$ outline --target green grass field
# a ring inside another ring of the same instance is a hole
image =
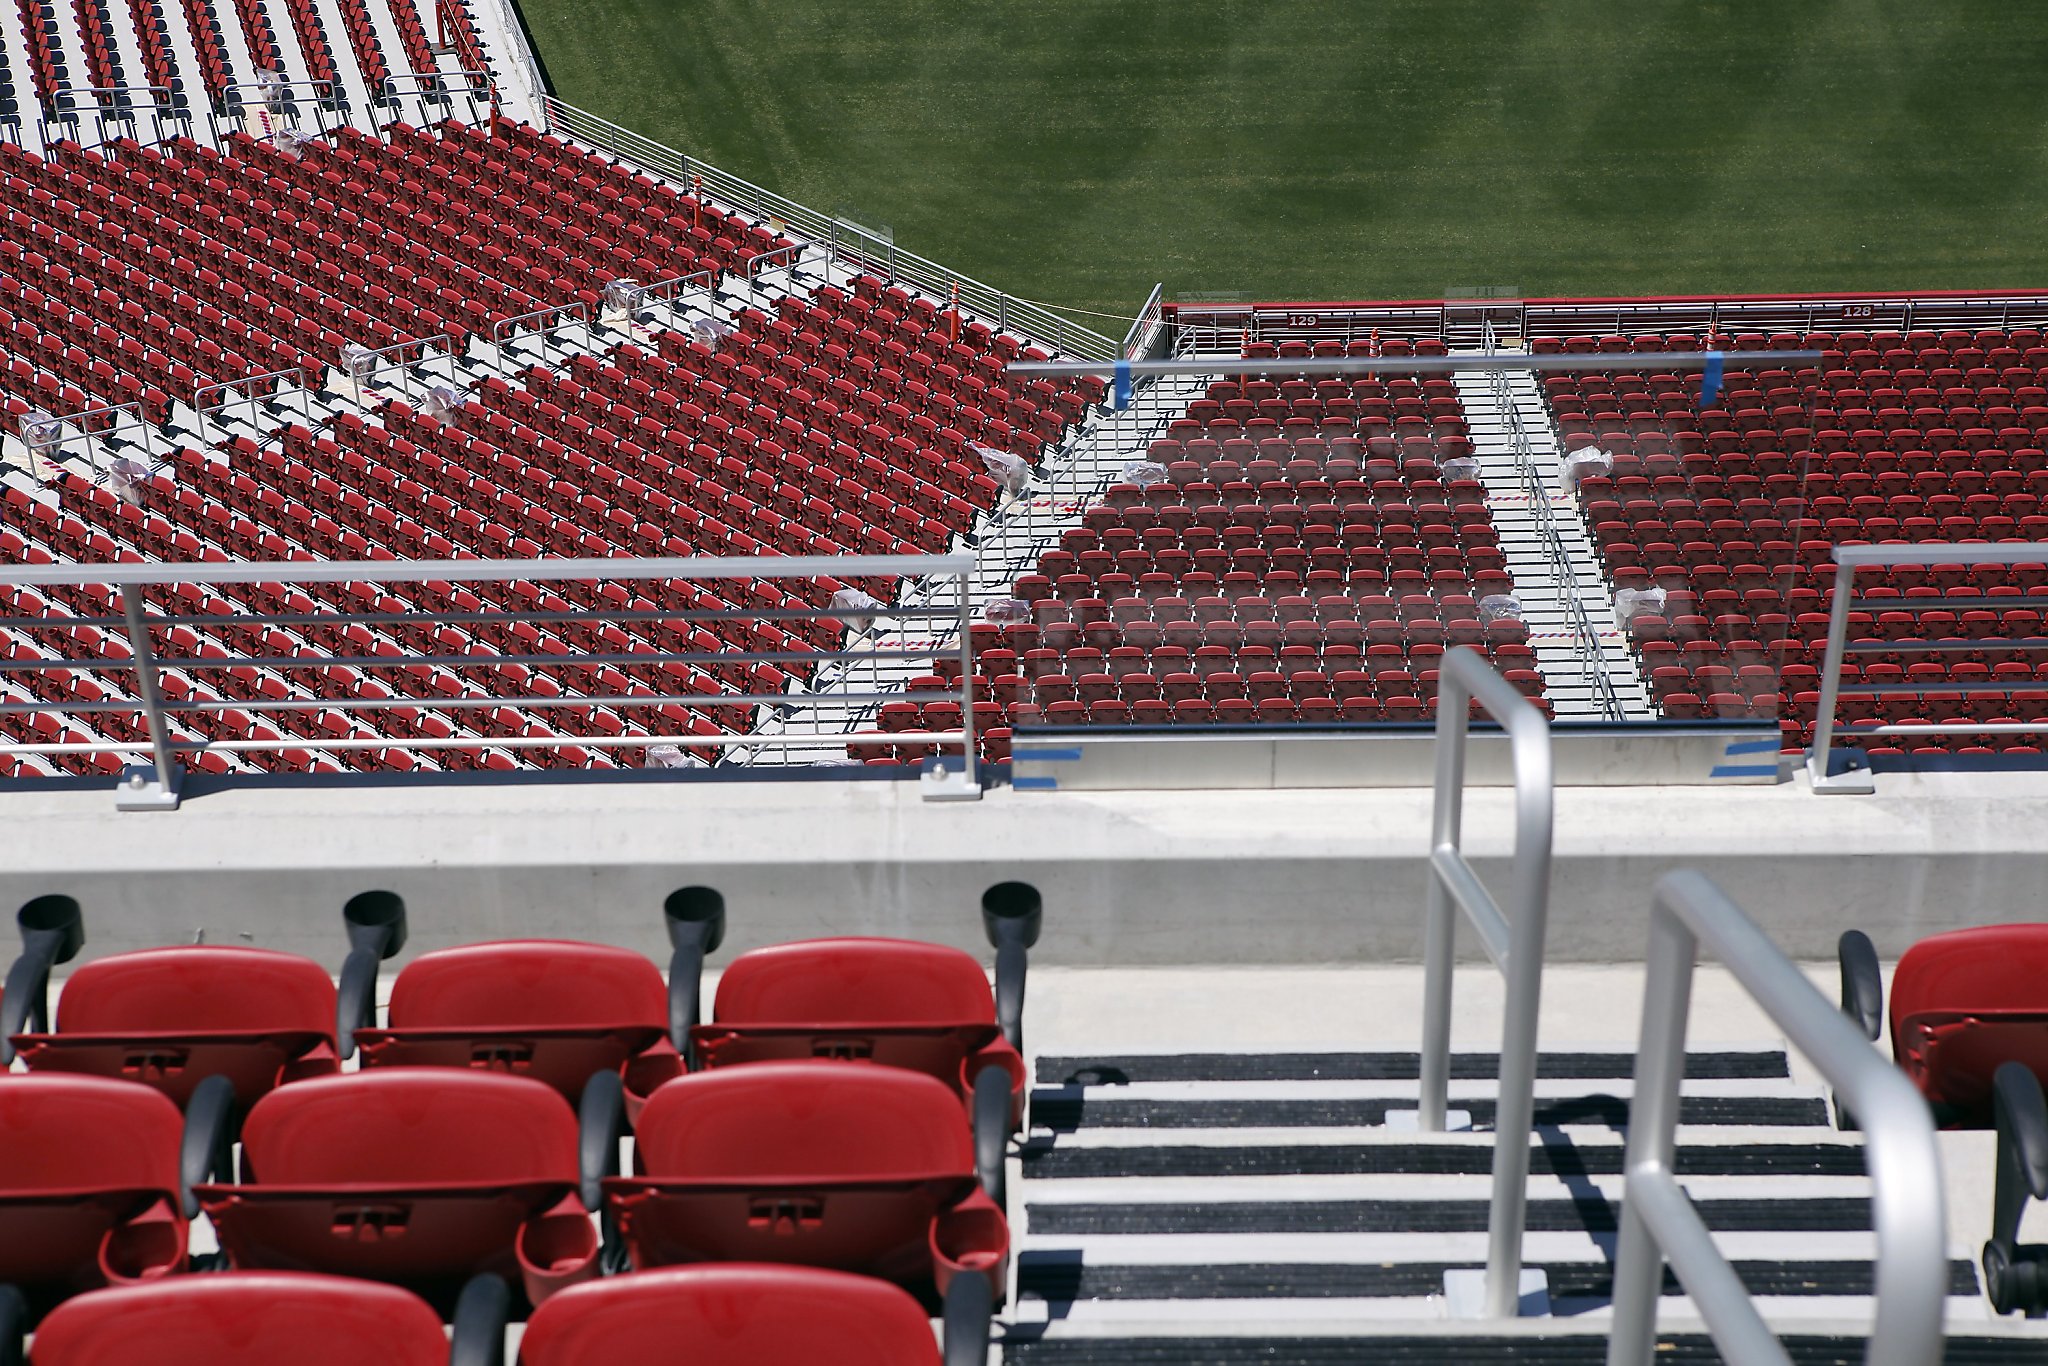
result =
[[[2037,2],[1876,4],[1870,0],[1318,0],[871,0],[521,0],[536,47],[559,96],[822,210],[894,228],[898,243],[1024,297],[1127,314],[1157,279],[1173,294],[1227,290],[1267,299],[1426,297],[1460,286],[1517,286],[1524,295],[2048,287],[2048,16]]]

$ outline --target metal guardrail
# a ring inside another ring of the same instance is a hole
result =
[[[529,337],[539,342],[544,355],[548,334],[574,323],[590,324],[592,312],[584,302],[576,300],[500,320],[492,324],[492,343],[503,363],[505,350],[512,338],[512,334],[521,324],[536,323],[544,319],[560,319],[543,326],[531,328],[522,334],[522,339]]]
[[[193,392],[192,405],[199,422],[201,440],[211,439],[208,429],[211,420],[238,404],[249,404],[253,418],[259,404],[296,392],[303,420],[309,427],[312,421],[306,371],[295,368],[258,374],[200,387]]]
[[[1521,1252],[1525,1221],[1541,982],[1548,914],[1554,791],[1550,730],[1546,717],[1468,646],[1447,650],[1441,658],[1436,732],[1436,773],[1425,940],[1425,990],[1418,1121],[1422,1132],[1443,1132],[1446,1127],[1457,913],[1471,921],[1485,951],[1507,980],[1498,1081],[1498,1097],[1483,1314],[1493,1317],[1516,1317],[1521,1299]],[[1507,731],[1514,761],[1515,840],[1509,917],[1477,876],[1462,851],[1465,756],[1470,723],[1468,701],[1474,700]]]
[[[1136,315],[1117,352],[1120,359],[1133,360],[1150,358],[1157,348],[1164,323],[1163,305],[1163,282],[1154,286],[1146,301]]]
[[[399,372],[401,392],[411,398],[415,367],[426,363],[429,351],[436,348],[444,354],[454,355],[457,349],[453,338],[446,333],[414,338],[375,349],[365,348],[356,354],[373,358],[373,362],[361,375],[349,374],[359,383],[367,385],[378,381],[385,372],[394,368]],[[407,361],[406,355],[416,349],[420,352],[416,358]],[[347,357],[343,356],[342,363],[347,367]]]
[[[2044,729],[2039,723],[2011,722],[1842,724],[1835,719],[1840,696],[1918,696],[1932,694],[2004,693],[2015,690],[2010,683],[1941,680],[1933,682],[1842,683],[1841,672],[1846,655],[1889,652],[1899,647],[1892,641],[1851,644],[1847,639],[1849,613],[1861,609],[1911,613],[1954,610],[2014,609],[2045,603],[2042,597],[1985,598],[1942,595],[1892,598],[1858,598],[1852,594],[1854,575],[1859,569],[1943,565],[2048,565],[2048,543],[2000,544],[1925,543],[1910,545],[1856,545],[1835,548],[1836,567],[1826,652],[1821,672],[1814,740],[1807,765],[1815,792],[1866,793],[1873,790],[1866,772],[1831,773],[1836,736],[2032,734]],[[1989,649],[2048,650],[2048,637],[2013,639],[1972,638],[1958,642],[1922,642],[1917,648],[1931,652]]]
[[[595,146],[755,217],[773,221],[821,245],[829,244],[836,257],[857,268],[921,288],[942,301],[957,297],[960,308],[1071,355],[1108,360],[1117,354],[1117,341],[1071,322],[1051,309],[1017,298],[895,245],[843,219],[833,218],[556,98],[544,95],[539,104],[550,131]]]
[[[1657,1313],[1668,1260],[1724,1358],[1750,1366],[1791,1366],[1792,1359],[1759,1314],[1744,1284],[1721,1253],[1673,1172],[1693,973],[1702,943],[1828,1080],[1862,1126],[1877,1249],[1874,1265],[1875,1314],[1864,1358],[1867,1366],[1919,1366],[1940,1360],[1944,1306],[1949,1278],[1940,1153],[1927,1105],[1906,1075],[1880,1054],[1733,901],[1700,872],[1682,869],[1659,880],[1653,897],[1642,1018],[1624,1161],[1625,1178],[1607,1366],[1648,1366],[1654,1357]]]
[[[971,650],[970,555],[930,556],[593,558],[66,564],[0,565],[0,587],[105,586],[117,590],[122,616],[0,616],[0,630],[64,630],[67,642],[87,627],[125,635],[128,654],[0,659],[0,681],[44,671],[133,674],[131,697],[0,703],[0,715],[142,716],[148,738],[16,742],[0,737],[0,754],[148,756],[123,770],[116,801],[121,810],[173,810],[182,786],[181,756],[197,753],[566,749],[611,750],[667,745],[683,750],[823,752],[844,763],[849,740],[961,750],[923,775],[923,792],[935,800],[979,797]],[[571,624],[596,628],[719,621],[777,622],[852,618],[931,619],[958,627],[960,728],[855,734],[847,725],[852,709],[904,698],[876,670],[872,689],[758,691],[759,667],[834,662],[877,665],[932,661],[932,649],[841,649],[576,651],[532,628]],[[390,604],[404,610],[210,613],[198,609],[151,613],[147,589],[184,585],[354,585],[577,582],[606,584],[819,578],[954,581],[956,601],[940,606],[669,608],[642,601],[547,610],[404,600]],[[541,717],[563,707],[655,714],[628,734],[468,735],[351,734],[337,737],[288,734],[235,739],[186,737],[173,730],[180,719],[212,713],[335,712],[346,718],[402,709],[460,719],[501,707]],[[668,690],[621,694],[581,685],[509,696],[483,691],[470,677],[450,693],[397,692],[240,697],[209,681],[241,668],[290,684],[294,674],[428,670],[435,678],[514,667],[530,672],[646,668],[672,681]],[[232,654],[202,639],[178,657],[161,653],[152,634],[180,628],[202,635],[263,627],[264,655]],[[784,718],[774,735],[729,728],[715,734],[674,732],[671,707],[689,715],[739,712],[742,727],[764,707]],[[670,665],[686,666],[680,679],[724,669],[727,683],[677,693]],[[528,630],[521,650],[497,648],[491,638],[516,626]],[[355,648],[303,645],[308,627],[349,641]],[[189,680],[176,700],[167,699],[162,680],[171,671]],[[403,648],[404,638],[424,633],[439,651]],[[743,668],[750,687],[741,690],[728,677]],[[789,723],[809,711],[811,730]]]
[[[103,472],[100,443],[118,432],[133,430],[141,433],[140,439],[147,459],[154,463],[159,430],[149,419],[141,404],[132,401],[94,407],[54,417],[64,430],[43,452],[47,459],[58,460],[73,442],[85,441],[88,460],[97,475]],[[90,425],[91,419],[110,419],[96,429]]]
[[[376,98],[386,102],[408,97],[428,101],[438,101],[457,96],[465,97],[472,101],[490,98],[492,86],[491,76],[487,71],[461,70],[456,72],[420,71],[386,75]]]

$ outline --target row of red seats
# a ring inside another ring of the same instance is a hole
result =
[[[137,0],[128,0],[129,15],[143,63],[147,83],[157,87],[174,100],[182,92],[177,76],[165,18],[160,5]]]
[[[114,44],[103,0],[73,0],[72,12],[77,24],[82,45],[85,71],[90,86],[106,89],[112,89],[126,84],[114,56]]]
[[[422,73],[436,71],[436,61],[433,46],[414,0],[389,0],[389,8],[411,71]]]
[[[224,104],[234,77],[229,51],[220,31],[212,0],[181,0],[181,7],[199,64],[201,82],[217,109]],[[152,7],[143,0],[129,0],[136,11],[140,24],[142,12]]]
[[[260,69],[284,71],[283,49],[277,39],[268,14],[261,0],[231,0],[251,57]]]
[[[46,13],[42,0],[17,0],[17,12],[20,18],[22,35],[26,43],[29,75],[37,96],[47,111],[55,111],[57,107],[57,91],[70,83],[56,39],[56,31],[52,17]]]
[[[367,0],[339,0],[344,27],[361,78],[372,100],[382,98],[390,72],[378,39]]]
[[[340,69],[326,35],[322,19],[312,0],[283,0],[284,6],[299,42],[310,78],[317,82],[331,83],[335,98],[343,98]]]
[[[1691,333],[1681,332],[1530,337],[1528,345],[1532,354],[1650,353],[1660,352],[1821,350],[1851,353],[1867,349],[1880,351],[1898,347],[1918,352],[1938,349],[1951,355],[1959,351],[2039,347],[2045,343],[2041,328],[1918,330],[1908,331],[1860,330],[1793,332]]]
[[[262,949],[192,947],[123,953],[82,966],[66,981],[55,1021],[45,1017],[48,976],[85,942],[76,901],[45,895],[20,910],[24,950],[7,975],[16,988],[0,1006],[0,1063],[19,1057],[30,1074],[1,1089],[0,1272],[31,1317],[104,1280],[158,1278],[186,1266],[185,1220],[205,1210],[233,1267],[307,1269],[399,1283],[465,1321],[482,1277],[495,1278],[501,1322],[508,1281],[532,1305],[599,1276],[617,1252],[639,1269],[690,1262],[772,1260],[865,1273],[899,1284],[985,1344],[988,1312],[1003,1291],[1008,1239],[1003,1212],[1004,1141],[1021,1124],[1028,1076],[1020,1055],[1028,951],[1040,935],[1040,898],[1028,884],[1002,883],[983,896],[984,931],[997,950],[995,990],[974,958],[958,950],[897,940],[818,940],[741,954],[720,977],[711,1021],[699,1024],[702,967],[724,936],[724,899],[707,887],[681,888],[664,905],[673,952],[666,985],[652,962],[623,949],[550,940],[481,944],[424,955],[400,971],[381,1027],[374,1011],[379,964],[403,950],[406,908],[393,893],[362,893],[344,908],[350,948],[337,985],[315,961]],[[48,1202],[50,1189],[128,1192],[122,1210]],[[619,1176],[619,1139],[635,1134],[634,1173]],[[136,1067],[138,1047],[180,1065]],[[605,1245],[584,1212],[607,1208]],[[359,1053],[363,1071],[344,1075],[339,1064]]]

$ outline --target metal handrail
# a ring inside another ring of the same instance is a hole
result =
[[[491,75],[486,71],[459,70],[454,72],[420,71],[390,74],[384,78],[379,100],[390,101],[408,95],[422,99],[442,98],[459,95],[473,99],[488,96],[491,90]],[[400,90],[399,82],[413,82],[411,90]]]
[[[74,413],[54,416],[57,422],[75,429],[69,435],[61,435],[45,453],[47,458],[53,458],[74,440],[86,440],[89,459],[96,474],[101,473],[101,463],[93,444],[95,440],[103,440],[126,428],[139,428],[145,455],[152,464],[156,461],[155,443],[159,429],[150,421],[139,400],[90,407]],[[100,417],[114,418],[97,432],[87,425],[87,419]],[[117,419],[124,415],[129,419],[125,424]]]
[[[492,343],[501,353],[508,343],[511,332],[521,324],[561,315],[562,320],[532,329],[533,335],[541,339],[544,347],[547,334],[575,322],[590,323],[590,310],[583,301],[573,300],[566,303],[547,307],[500,320],[492,324]]]
[[[399,370],[401,391],[410,397],[411,389],[409,382],[412,366],[425,363],[428,349],[437,346],[443,354],[454,355],[456,348],[453,337],[448,334],[435,334],[415,338],[374,349],[365,348],[362,353],[375,358],[375,362],[366,374],[357,380],[361,383],[370,383],[372,378],[393,367]],[[400,358],[400,353],[411,351],[419,347],[421,354],[417,359],[409,362]]]
[[[1807,350],[1773,350],[1748,352],[1622,353],[1562,354],[1500,353],[1484,358],[1468,355],[1330,358],[1217,356],[1212,358],[1116,362],[1104,361],[1018,361],[1005,366],[1006,372],[1028,377],[1067,378],[1083,375],[1109,376],[1125,365],[1133,378],[1177,375],[1225,377],[1243,375],[1338,376],[1363,373],[1447,375],[1485,365],[1545,372],[1675,370],[1703,369],[1711,361],[1739,360],[1741,364],[1812,365],[1821,362],[1822,352]]]
[[[1143,358],[1151,353],[1163,322],[1163,282],[1156,283],[1144,304],[1139,310],[1119,347],[1117,355],[1125,360],[1134,360]]]
[[[924,792],[933,798],[971,798],[980,792],[974,713],[970,578],[976,559],[963,555],[942,555],[396,560],[91,564],[57,563],[0,565],[0,587],[107,586],[118,590],[129,655],[0,661],[0,677],[36,670],[133,671],[137,682],[133,698],[0,703],[0,713],[141,713],[149,731],[147,744],[132,740],[0,741],[0,755],[131,754],[146,748],[155,763],[125,771],[116,803],[123,809],[174,809],[182,782],[179,756],[195,752],[579,748],[589,750],[667,744],[690,750],[740,751],[835,746],[872,737],[876,743],[960,746],[960,759],[925,775]],[[959,729],[869,732],[846,729],[767,733],[504,736],[331,736],[193,740],[172,732],[176,716],[208,713],[313,710],[342,714],[407,708],[426,713],[557,707],[731,709],[794,712],[901,698],[902,692],[725,691],[652,693],[566,692],[532,697],[462,695],[280,698],[163,697],[161,671],[215,671],[246,667],[276,670],[535,667],[539,668],[786,664],[797,662],[930,660],[933,649],[870,649],[635,652],[423,653],[390,648],[269,658],[189,650],[167,658],[156,649],[151,632],[314,622],[330,629],[382,625],[505,625],[528,621],[844,619],[850,617],[942,619],[957,625]],[[957,600],[938,606],[815,607],[617,610],[601,605],[567,615],[559,611],[439,612],[418,606],[404,618],[381,612],[147,615],[143,589],[152,585],[347,584],[773,579],[859,579],[954,580]],[[71,624],[114,625],[104,617],[50,617]]]
[[[1472,922],[1488,955],[1508,980],[1500,1058],[1484,1311],[1492,1317],[1517,1315],[1533,1114],[1538,1018],[1549,899],[1554,783],[1549,721],[1469,646],[1447,650],[1441,658],[1436,733],[1437,756],[1425,938],[1425,991],[1418,1126],[1425,1132],[1443,1132],[1446,1123],[1457,911]],[[1507,731],[1513,758],[1516,833],[1509,918],[1466,860],[1461,846],[1466,744],[1470,725],[1468,701],[1475,699]]]
[[[1897,723],[1839,726],[1835,717],[1840,694],[1921,694],[1945,692],[2010,691],[2007,687],[1946,682],[1929,684],[1841,685],[1841,669],[1848,647],[1847,630],[1850,611],[1882,603],[1882,610],[1910,612],[1949,610],[1965,603],[1975,609],[2009,601],[1999,598],[1935,596],[1892,599],[1858,599],[1850,592],[1856,570],[1864,568],[1940,565],[2048,565],[2048,543],[1994,544],[1923,543],[1912,545],[1857,545],[1837,547],[1833,553],[1836,566],[1826,651],[1822,667],[1813,746],[1809,752],[1808,769],[1813,789],[1820,792],[1866,792],[1862,782],[1842,782],[1829,769],[1837,730],[1860,736],[1960,734],[2021,734],[2039,731],[2042,726],[2025,723]],[[1978,649],[1995,642],[2012,649],[2048,649],[2048,638],[1996,642],[1972,641]]]
[[[297,391],[302,415],[307,425],[311,424],[310,399],[304,370],[294,367],[290,369],[247,376],[196,388],[191,404],[199,420],[201,439],[207,439],[208,418],[240,403],[256,404],[279,397],[277,382],[282,381],[284,392]],[[252,387],[267,383],[271,386],[268,392]],[[207,401],[213,394],[224,395],[216,402]]]
[[[1940,1360],[1944,1303],[1949,1279],[1940,1153],[1930,1112],[1909,1078],[1880,1054],[1732,900],[1702,873],[1683,869],[1659,879],[1653,897],[1639,1041],[1624,1162],[1625,1177],[1607,1366],[1648,1366],[1653,1357],[1664,1266],[1668,1260],[1726,1360],[1791,1366],[1791,1358],[1760,1315],[1743,1283],[1722,1255],[1674,1174],[1675,1141],[1694,968],[1702,942],[1828,1081],[1863,1128],[1877,1250],[1874,1265],[1875,1314],[1864,1357],[1867,1366],[1916,1366]]]
[[[752,282],[768,270],[785,267],[793,267],[801,259],[805,244],[795,243],[785,247],[776,248],[758,254],[746,263],[746,278]]]

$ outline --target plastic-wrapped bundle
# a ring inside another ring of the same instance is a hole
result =
[[[1455,457],[1442,462],[1440,467],[1445,478],[1454,481],[1478,481],[1480,477],[1480,465],[1477,460],[1469,457]]]
[[[710,766],[704,759],[673,744],[654,744],[647,747],[645,766],[651,768],[669,769],[706,768]]]
[[[1613,468],[1613,458],[1600,447],[1586,447],[1565,456],[1562,463],[1566,485],[1575,489],[1585,478],[1611,476]]]
[[[308,140],[291,128],[278,128],[272,139],[273,144],[280,153],[291,159],[297,160],[301,154],[301,147]]]
[[[1143,488],[1166,481],[1169,476],[1165,465],[1152,461],[1140,461],[1128,464],[1121,469],[1119,477],[1121,481]]]
[[[43,410],[33,408],[19,418],[18,429],[22,438],[34,454],[46,456],[57,447],[62,437],[62,427],[58,420]]]
[[[982,616],[985,621],[998,624],[1027,623],[1033,619],[1030,604],[1022,599],[1014,597],[994,598],[984,605]]]
[[[641,290],[638,282],[631,278],[619,278],[607,282],[603,288],[603,303],[606,311],[631,314],[640,306]]]
[[[358,384],[366,383],[370,375],[375,369],[377,358],[373,352],[357,343],[350,342],[341,347],[340,358],[342,369]]]
[[[452,422],[460,412],[463,401],[462,393],[447,384],[438,384],[429,388],[421,406],[422,412],[427,416],[444,423]]]
[[[1653,586],[1644,589],[1622,588],[1614,593],[1614,607],[1617,623],[1625,627],[1638,615],[1663,615],[1666,604],[1666,591],[1663,587]]]
[[[123,502],[138,507],[143,506],[143,489],[149,477],[146,467],[129,457],[119,456],[110,461],[107,470],[107,484],[111,491]]]
[[[733,327],[722,320],[706,315],[701,315],[692,318],[689,324],[690,329],[700,342],[715,350],[724,338],[734,331]]]
[[[857,635],[867,630],[874,622],[874,613],[886,607],[882,601],[859,589],[848,587],[835,591],[828,606],[846,625],[850,635]]]
[[[1509,594],[1493,594],[1480,597],[1477,607],[1480,621],[1488,624],[1499,621],[1524,621],[1524,615],[1522,605],[1517,597]]]
[[[971,448],[980,458],[992,477],[996,479],[1007,493],[1014,494],[1021,492],[1028,484],[1031,466],[1021,457],[980,443],[969,443]]]

